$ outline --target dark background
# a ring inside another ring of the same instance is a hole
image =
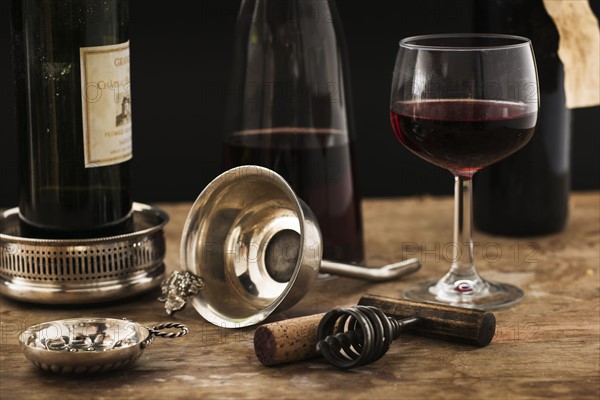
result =
[[[225,94],[217,91],[229,81],[232,55],[234,24],[240,0],[196,1],[171,0],[167,2],[131,0],[130,25],[133,90],[134,146],[134,200],[146,202],[193,200],[207,183],[221,171],[221,143],[226,115]],[[449,194],[453,188],[450,172],[432,166],[409,153],[395,138],[389,125],[389,95],[392,71],[399,39],[411,35],[430,33],[467,32],[473,29],[472,0],[374,0],[368,1],[337,1],[348,45],[354,103],[355,127],[358,139],[357,156],[360,188],[363,196],[392,196],[422,194]],[[599,107],[573,110],[572,186],[574,190],[600,189],[600,116]],[[0,63],[0,208],[17,204],[16,143],[11,58],[5,55]],[[10,55],[8,1],[0,1],[0,53]],[[597,15],[600,1],[591,1]]]

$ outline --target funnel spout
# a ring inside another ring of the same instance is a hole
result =
[[[374,268],[368,268],[360,266],[330,261],[326,260],[322,260],[319,272],[338,275],[347,277],[363,279],[373,281],[386,281],[396,279],[418,271],[422,266],[417,258],[412,258],[404,261],[397,262]]]

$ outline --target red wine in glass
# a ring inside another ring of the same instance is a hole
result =
[[[534,132],[537,118],[537,112],[528,112],[525,104],[502,101],[457,99],[443,99],[418,102],[396,102],[391,107],[391,123],[397,138],[409,149],[423,159],[461,175],[470,176],[482,168],[506,157],[523,147],[530,139]]]
[[[488,310],[512,306],[523,298],[524,292],[515,285],[483,279],[476,270],[472,232],[472,177],[477,171],[510,155],[526,145],[534,133],[539,105],[539,87],[531,41],[524,37],[496,34],[442,34],[411,37],[401,40],[393,76],[390,106],[392,127],[398,139],[411,151],[421,158],[454,173],[454,221],[451,264],[447,273],[440,279],[421,283],[403,290],[403,297],[413,300],[441,303]],[[484,98],[493,93],[494,100]]]
[[[364,257],[363,248],[361,214],[353,162],[353,147],[347,136],[330,129],[311,130],[308,135],[306,129],[293,127],[239,132],[230,136],[224,144],[224,165],[226,169],[242,165],[257,165],[272,169],[284,177],[297,194],[311,208],[318,220],[323,237],[323,246],[324,258],[331,260],[349,263],[361,263]]]

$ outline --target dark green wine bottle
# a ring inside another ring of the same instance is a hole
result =
[[[36,237],[67,238],[95,237],[121,233],[130,228],[132,203],[130,193],[131,125],[128,24],[128,0],[13,0],[11,11],[17,102],[17,127],[19,162],[19,207],[23,234]]]
[[[565,107],[566,99],[564,85],[564,67],[558,55],[559,35],[553,21],[546,11],[542,0],[505,0],[501,2],[475,2],[475,28],[481,32],[498,32],[525,36],[531,39],[536,57],[540,91],[540,109],[535,133],[531,141],[520,151],[478,172],[474,179],[474,224],[480,231],[507,236],[528,236],[549,234],[561,231],[567,223],[570,186],[570,173],[571,111]]]

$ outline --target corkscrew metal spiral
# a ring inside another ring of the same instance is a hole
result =
[[[392,341],[398,338],[403,327],[418,322],[419,318],[408,318],[399,320],[386,316],[380,309],[370,306],[354,306],[356,307],[335,309],[325,314],[318,327],[317,334],[318,338],[317,349],[325,359],[338,368],[348,369],[368,364],[378,360],[387,352]]]

